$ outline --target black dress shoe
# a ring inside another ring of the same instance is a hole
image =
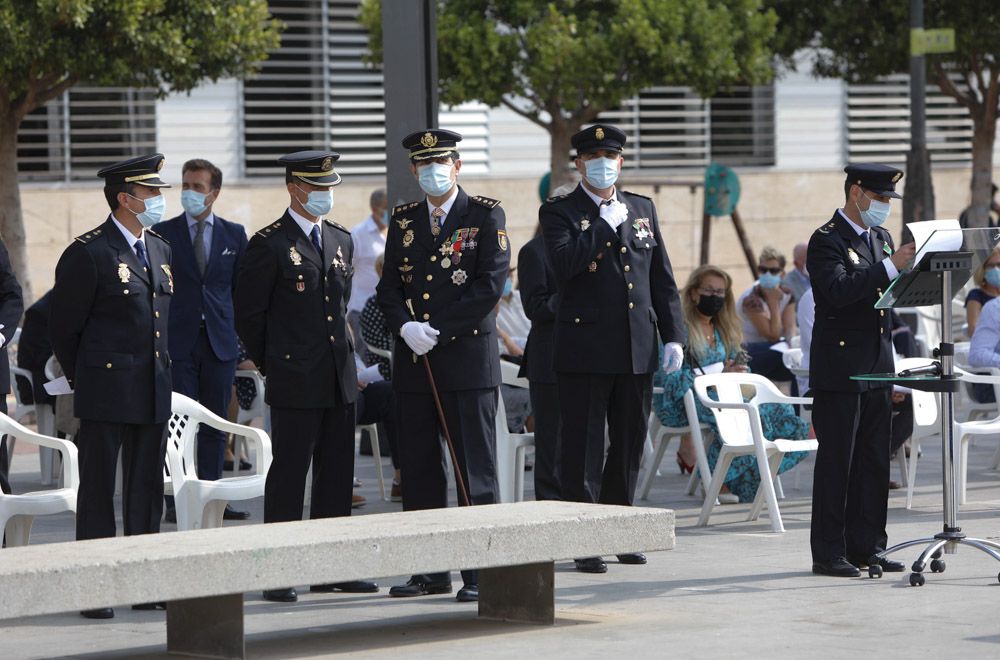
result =
[[[379,588],[376,583],[367,581],[349,581],[347,582],[331,583],[311,586],[310,591],[314,593],[330,593],[338,591],[349,593],[373,593],[378,592]]]
[[[114,610],[111,608],[100,608],[80,611],[81,616],[90,619],[110,619],[114,617]]]
[[[587,573],[607,573],[607,565],[601,557],[588,557],[590,558],[574,559],[576,570]]]
[[[616,555],[620,564],[628,564],[639,565],[647,563],[647,557],[642,553],[628,553]]]
[[[246,460],[240,459],[239,465],[241,471],[247,471],[253,468],[253,464]],[[224,460],[223,467],[224,471],[232,471],[234,467],[234,462],[230,460]]]
[[[297,591],[293,588],[288,588],[286,589],[281,589],[267,590],[263,591],[263,599],[274,602],[297,602]]]
[[[444,594],[453,592],[450,577],[443,580],[432,580],[428,575],[413,575],[405,585],[398,585],[390,588],[389,593],[390,597],[411,597],[435,594]]]
[[[903,572],[906,570],[905,565],[901,562],[889,559],[885,557],[874,556],[861,560],[853,558],[849,562],[861,568],[866,568],[872,565],[877,565],[881,567],[884,572]]]
[[[477,584],[466,584],[457,592],[456,599],[459,602],[477,602],[479,597]]]
[[[154,602],[137,604],[132,605],[132,609],[142,611],[162,610],[166,610],[166,603],[162,601],[158,602]]]
[[[241,511],[234,509],[229,505],[227,505],[223,515],[224,520],[245,520],[249,519],[250,515],[249,511]]]
[[[830,561],[814,561],[812,567],[812,572],[816,574],[839,577],[858,577],[861,573],[857,566],[849,562],[843,557],[837,557]]]
[[[175,508],[167,508],[164,515],[164,522],[176,524],[177,520]]]

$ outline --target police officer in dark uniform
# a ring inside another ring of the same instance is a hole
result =
[[[894,371],[890,313],[873,307],[890,283],[913,257],[914,247],[910,243],[895,251],[890,233],[881,227],[890,212],[890,198],[901,198],[894,188],[903,175],[898,169],[880,164],[854,164],[846,166],[845,205],[811,236],[806,261],[816,305],[810,357],[810,383],[814,400],[812,418],[819,445],[814,473],[811,545],[814,573],[849,578],[860,574],[859,568],[877,560],[884,571],[904,571],[903,563],[872,557],[887,547],[886,523],[890,456],[891,387],[888,383],[850,380],[853,375]]]
[[[397,398],[398,418],[406,423],[409,434],[398,447],[404,511],[447,507],[448,495],[440,426],[427,374],[419,356],[428,355],[461,472],[472,505],[489,504],[498,501],[495,453],[495,422],[501,378],[494,309],[499,300],[509,268],[509,245],[505,227],[505,215],[497,200],[468,194],[456,183],[461,164],[457,144],[463,137],[452,131],[429,129],[407,135],[402,144],[409,152],[412,170],[427,198],[395,207],[390,221],[383,274],[377,289],[378,302],[390,329],[402,340],[395,341],[392,379]],[[391,587],[390,596],[411,596],[452,592],[450,574],[446,573],[413,575],[406,585]],[[477,571],[462,571],[464,585],[457,595],[459,601],[478,601]]]
[[[174,288],[169,244],[148,228],[162,219],[166,203],[160,189],[170,187],[159,178],[164,158],[158,153],[120,162],[97,172],[105,181],[104,193],[112,214],[102,225],[77,237],[63,253],[57,265],[51,300],[50,334],[53,351],[74,390],[74,415],[81,419],[77,440],[80,464],[76,536],[78,540],[116,536],[114,493],[117,459],[121,450],[123,473],[123,518],[125,535],[159,532],[163,501],[164,426],[171,413],[171,382],[168,349],[168,313]],[[113,610],[105,608],[81,612],[87,618],[113,618]],[[162,608],[162,603],[133,606],[140,609]]]
[[[348,229],[324,217],[333,209],[333,187],[342,181],[333,166],[340,154],[327,151],[305,151],[288,154],[277,161],[286,168],[285,181],[291,204],[281,218],[253,235],[241,262],[234,300],[237,331],[248,353],[266,379],[265,401],[270,405],[273,440],[273,459],[265,484],[265,523],[298,520],[302,517],[306,475],[312,462],[310,519],[350,516],[353,484],[355,409],[358,387],[352,344],[347,332],[346,309],[351,287],[353,246]],[[356,581],[312,586],[311,591],[375,592],[379,588],[372,582]],[[298,596],[294,588],[264,591],[264,599],[281,602],[295,602]]]
[[[575,163],[584,180],[569,194],[549,199],[538,211],[548,256],[557,277],[560,297],[556,318],[554,367],[557,374],[562,423],[560,477],[562,499],[569,501],[632,505],[651,401],[652,375],[660,366],[659,347],[664,344],[664,368],[671,372],[681,366],[685,333],[676,286],[652,199],[616,188],[626,135],[616,127],[600,123],[576,133],[571,140],[577,152]],[[577,570],[602,574],[608,567],[600,557],[577,559]],[[618,555],[620,563],[641,564],[647,560],[641,553]],[[610,442],[605,462],[605,421]]]

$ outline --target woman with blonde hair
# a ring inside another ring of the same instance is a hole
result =
[[[965,305],[967,321],[967,328],[966,333],[968,337],[972,338],[981,312],[986,303],[1000,295],[1000,245],[993,250],[989,257],[974,271],[973,280],[977,287],[969,291],[965,300]]]
[[[741,320],[737,314],[731,278],[723,269],[706,264],[693,271],[680,295],[688,336],[688,343],[682,368],[670,374],[659,371],[653,382],[664,389],[663,393],[654,395],[653,405],[657,415],[663,425],[675,427],[687,426],[688,422],[683,404],[683,397],[692,386],[695,376],[711,370],[710,365],[720,365],[723,372],[747,372],[746,355],[741,346],[742,339]],[[763,432],[767,438],[805,439],[808,433],[808,425],[796,415],[792,407],[784,404],[764,404],[760,409]],[[743,456],[734,460],[726,475],[725,483],[729,491],[743,502],[753,501],[760,480],[755,457]],[[695,398],[699,421],[708,424],[716,437],[708,451],[709,464],[713,470],[722,444],[717,437],[714,415]],[[695,452],[690,436],[684,436],[676,459],[681,472],[691,472],[695,466]],[[778,472],[785,472],[806,457],[806,452],[787,453]]]

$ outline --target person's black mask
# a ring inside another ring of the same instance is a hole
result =
[[[700,295],[697,305],[698,311],[705,316],[714,318],[724,307],[725,301],[724,297],[715,295]]]

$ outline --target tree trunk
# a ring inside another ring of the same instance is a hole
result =
[[[972,202],[967,215],[968,227],[987,227],[989,219],[989,212],[992,196],[991,190],[993,163],[993,153],[996,131],[996,113],[984,108],[982,112],[973,115],[974,127],[974,135],[972,149]]]
[[[560,186],[573,181],[569,164],[569,158],[572,147],[571,138],[579,129],[581,124],[563,121],[554,117],[549,125],[549,131],[551,140],[550,155],[550,170],[551,174],[549,196]]]
[[[0,108],[0,235],[10,255],[13,271],[22,288],[26,307],[33,299],[27,263],[26,236],[21,209],[17,171],[17,137],[20,121],[5,102]]]

